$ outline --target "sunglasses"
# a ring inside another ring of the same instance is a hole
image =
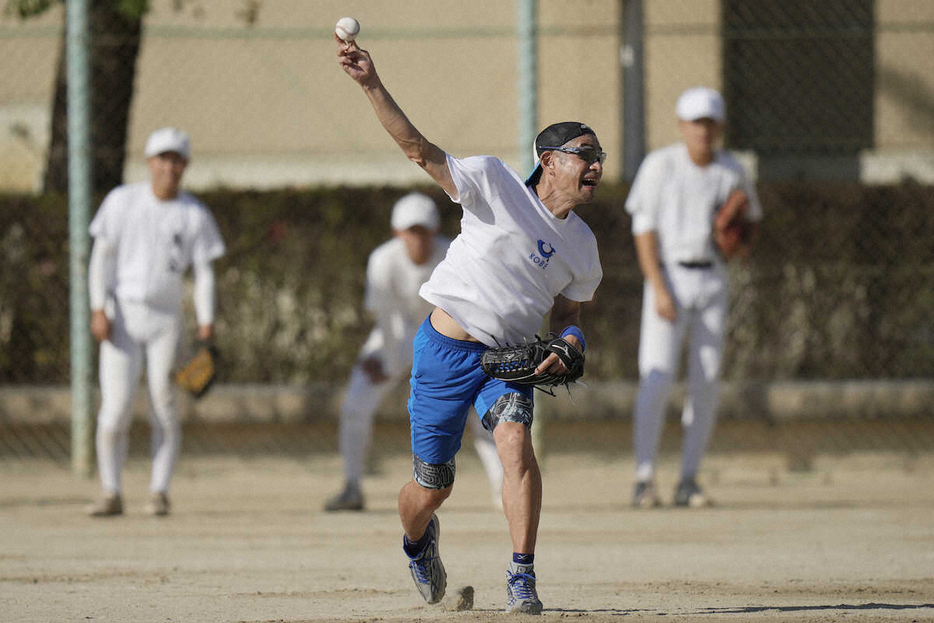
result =
[[[606,152],[598,151],[589,147],[576,147],[572,148],[558,147],[549,147],[545,146],[540,148],[544,151],[558,151],[563,153],[567,153],[575,155],[583,160],[588,166],[598,161],[601,165],[605,163],[607,156]]]

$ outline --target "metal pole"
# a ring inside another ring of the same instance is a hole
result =
[[[518,75],[517,85],[518,91],[518,133],[517,137],[520,172],[524,176],[530,173],[534,164],[532,148],[537,132],[537,89],[537,0],[516,0],[517,47],[518,57],[517,61]]]
[[[88,20],[88,0],[66,0],[68,163],[70,275],[70,326],[72,415],[72,468],[75,475],[90,476],[92,463],[91,380],[91,344],[89,329],[89,306],[87,282],[87,269],[89,254],[89,240],[88,225],[91,199],[89,59],[90,42]]]
[[[533,144],[538,132],[537,89],[537,0],[516,0],[517,58],[518,78],[517,82],[518,122],[518,131],[517,135],[520,172],[523,176],[530,174],[535,163],[533,152]],[[544,461],[545,448],[544,437],[544,428],[545,424],[541,409],[536,406],[533,410],[532,443],[540,464]]]
[[[623,178],[630,183],[633,179],[645,155],[644,79],[644,64],[643,41],[644,31],[643,0],[622,0],[622,44],[620,55],[623,76],[622,85],[622,138],[624,154],[623,163]]]

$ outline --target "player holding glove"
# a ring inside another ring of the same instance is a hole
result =
[[[707,501],[694,479],[714,425],[724,333],[728,313],[729,293],[725,259],[745,251],[762,213],[756,193],[739,163],[728,153],[715,147],[726,117],[723,99],[714,89],[696,88],[685,91],[675,107],[684,141],[650,153],[640,167],[625,204],[632,217],[632,228],[640,265],[645,278],[639,353],[640,387],[634,414],[634,447],[637,464],[633,506],[650,507],[659,504],[654,485],[655,467],[668,393],[677,371],[683,338],[689,337],[687,381],[688,392],[682,419],[684,434],[681,474],[675,493],[676,506],[703,506]]]
[[[338,38],[338,58],[343,70],[362,87],[382,125],[410,160],[422,167],[463,210],[462,230],[419,294],[436,307],[415,336],[409,407],[414,465],[413,478],[399,493],[399,512],[405,534],[403,544],[413,579],[426,602],[437,603],[445,593],[446,573],[439,556],[440,523],[435,512],[451,493],[455,475],[455,455],[459,448],[469,407],[473,405],[493,435],[504,468],[503,501],[514,552],[507,571],[507,611],[540,614],[533,563],[541,506],[541,476],[531,443],[532,387],[494,379],[479,367],[483,352],[500,344],[519,344],[540,329],[544,317],[550,310],[553,330],[581,352],[585,349],[580,324],[580,302],[590,300],[602,277],[595,237],[573,209],[592,200],[603,173],[604,154],[592,128],[577,122],[554,123],[539,134],[534,145],[540,162],[527,181],[495,157],[455,158],[427,140],[406,117],[381,82],[368,52]],[[566,373],[566,367],[553,352],[537,368],[537,372]]]
[[[210,341],[214,333],[215,279],[211,262],[224,254],[225,247],[212,214],[199,200],[179,188],[190,157],[189,137],[175,128],[161,128],[148,138],[145,149],[151,182],[119,186],[107,195],[89,228],[94,239],[89,268],[89,285],[92,335],[100,342],[101,403],[96,434],[96,446],[103,496],[89,511],[93,517],[123,514],[121,474],[127,455],[132,400],[137,387],[144,357],[152,412],[152,471],[149,512],[157,516],[169,514],[168,488],[180,447],[181,433],[169,374],[175,362],[183,326],[182,311],[185,272],[191,265],[194,275],[194,300],[199,339]]]

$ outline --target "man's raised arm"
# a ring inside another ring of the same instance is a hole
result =
[[[338,45],[338,57],[343,70],[361,86],[369,99],[381,124],[402,149],[407,158],[420,166],[453,198],[458,198],[457,190],[447,164],[445,152],[427,140],[408,119],[381,82],[369,53],[359,48],[356,41],[347,42],[334,35]]]

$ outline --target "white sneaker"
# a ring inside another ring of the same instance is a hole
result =
[[[540,615],[544,606],[538,597],[536,587],[536,578],[533,565],[522,565],[512,561],[506,571],[506,579],[507,605],[505,609],[507,613],[519,613]]]
[[[429,536],[429,541],[424,550],[414,558],[410,557],[409,569],[418,590],[427,603],[432,604],[438,603],[444,596],[446,588],[446,572],[440,557],[439,549],[440,525],[437,515],[433,514],[427,529]]]

